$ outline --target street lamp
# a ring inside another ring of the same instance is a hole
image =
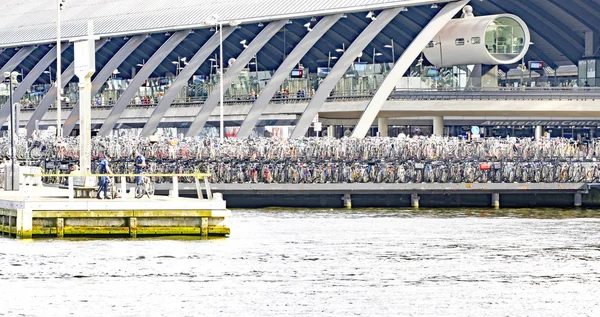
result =
[[[331,66],[331,60],[335,60],[339,58],[337,56],[333,56],[331,55],[331,51],[329,51],[328,60],[328,71],[330,70]]]
[[[392,60],[393,62],[391,63],[395,64],[395,56],[394,45],[394,41],[395,40],[391,39],[391,44],[387,44],[383,46],[386,48],[390,48],[392,52]]]
[[[222,143],[224,140],[224,99],[223,66],[223,26],[219,19],[218,15],[214,14],[207,19],[206,24],[215,24],[215,32],[219,32],[220,51],[219,53],[220,57],[219,61],[220,75],[220,142]]]
[[[44,74],[48,74],[49,76],[49,84],[52,85],[52,81],[51,68],[47,68],[49,69],[43,72]]]
[[[11,164],[11,185],[12,185],[10,190],[15,191],[15,174],[14,176],[15,168],[15,144],[14,140],[16,135],[15,134],[15,125],[18,131],[18,120],[16,115],[15,106],[13,99],[14,90],[19,83],[17,78],[20,74],[15,71],[11,72],[4,72],[4,81],[9,80],[9,93],[10,115],[10,121],[11,119],[10,128]]]
[[[373,84],[375,84],[375,65],[376,57],[378,56],[382,56],[383,54],[379,52],[378,51],[377,53],[375,48],[373,48],[373,80]]]
[[[61,62],[61,55],[62,51],[61,44],[61,12],[63,8],[63,4],[67,0],[57,0],[57,21],[56,25],[57,29],[57,42],[56,46],[57,54],[56,64],[57,62],[56,81],[55,80],[56,87],[56,91],[57,122],[57,139],[61,138],[62,134],[61,121],[62,121],[61,114],[62,91],[61,78],[62,67]]]
[[[255,60],[255,62],[253,63],[251,62],[248,64],[248,69],[250,69],[250,67],[249,65],[255,65],[255,77],[257,82],[256,91],[257,92],[259,91],[260,85],[259,87],[258,74],[258,65],[257,54],[253,56]],[[243,47],[244,49],[248,47],[246,38],[245,40],[240,41],[240,43]]]
[[[186,66],[188,64],[186,60],[188,59],[185,57],[178,57],[178,59],[179,60],[170,62],[175,65],[176,65],[176,76],[178,76],[180,72],[183,68],[181,65],[182,61]]]

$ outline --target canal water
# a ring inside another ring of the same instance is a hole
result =
[[[206,240],[185,238],[97,239],[56,239],[25,241],[0,238],[0,316],[322,316],[597,316],[600,312],[600,212],[592,210],[556,210],[552,209],[484,210],[286,210],[271,209],[267,210],[234,210],[231,221],[232,237]]]

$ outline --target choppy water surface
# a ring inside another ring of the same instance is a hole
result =
[[[235,210],[231,225],[233,233],[230,238],[205,240],[191,239],[79,239],[22,241],[0,238],[0,315],[13,316],[163,316],[350,316],[597,316],[600,312],[600,217],[599,211],[573,210],[436,210],[352,210]]]

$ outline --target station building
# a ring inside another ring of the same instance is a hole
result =
[[[600,31],[600,1],[534,0],[487,0],[477,1],[421,0],[299,1],[279,0],[185,0],[170,2],[157,0],[81,1],[39,0],[35,1],[5,0],[0,5],[0,73],[15,72],[19,74],[11,92],[9,83],[0,84],[0,120],[6,130],[10,113],[10,97],[18,104],[18,123],[24,135],[57,126],[57,59],[60,55],[61,134],[78,134],[79,98],[78,78],[74,74],[74,42],[86,36],[90,20],[96,40],[95,71],[92,84],[94,134],[109,135],[121,129],[138,129],[143,137],[166,129],[186,136],[209,135],[220,127],[221,115],[229,137],[271,134],[296,137],[306,135],[400,135],[463,135],[476,127],[482,136],[559,136],[577,138],[595,137],[600,123]],[[222,107],[220,84],[224,86]],[[60,28],[60,49],[56,42]]]

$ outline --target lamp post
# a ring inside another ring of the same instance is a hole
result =
[[[341,53],[343,54],[345,51],[345,43],[342,43],[342,47],[341,49],[339,48],[335,49],[336,52]],[[342,95],[344,95],[345,91],[345,75],[342,79]]]
[[[49,76],[49,84],[52,85],[53,83],[52,84],[52,79],[51,68],[47,68],[49,69],[43,72],[44,74],[48,74]]]
[[[11,157],[11,189],[9,190],[15,191],[15,177],[14,173],[15,167],[15,144],[14,140],[16,135],[15,134],[15,126],[17,126],[17,132],[18,130],[18,119],[17,119],[13,97],[14,90],[18,84],[17,76],[21,74],[15,71],[11,72],[5,72],[4,74],[5,82],[8,78],[9,84],[9,93],[10,115],[10,121],[11,119],[10,128],[10,143],[11,151],[10,149]]]
[[[373,71],[373,88],[375,88],[376,80],[376,74],[375,67],[376,57],[378,56],[382,56],[383,54],[379,52],[376,52],[376,48],[373,48],[373,67],[372,65]]]
[[[62,122],[61,113],[62,92],[61,77],[62,70],[61,59],[61,55],[62,51],[61,44],[61,11],[63,7],[63,3],[67,0],[57,0],[57,21],[56,25],[57,29],[57,42],[56,47],[57,51],[57,55],[56,64],[57,62],[56,79],[55,83],[56,85],[56,92],[57,122],[57,139],[62,137],[62,133],[61,120]]]
[[[215,24],[215,32],[219,32],[219,44],[220,42],[219,50],[220,60],[219,58],[220,78],[220,142],[222,143],[224,140],[224,111],[223,107],[224,101],[224,94],[223,71],[223,34],[222,36],[223,27],[222,22],[219,21],[218,15],[214,14],[209,17],[207,24]]]
[[[331,51],[329,51],[328,58],[328,71],[330,70],[331,66],[331,60],[335,60],[339,58],[336,56],[331,56]]]
[[[392,52],[392,63],[395,64],[395,54],[394,41],[395,40],[391,39],[391,44],[387,44],[383,46],[386,48],[390,48]]]

